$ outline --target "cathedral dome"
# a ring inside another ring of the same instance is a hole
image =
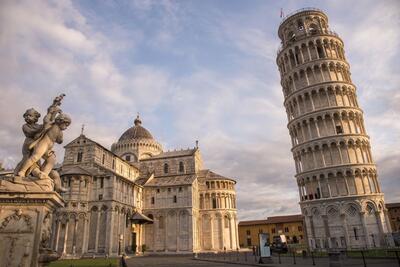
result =
[[[149,131],[143,127],[141,125],[142,121],[138,118],[140,117],[138,115],[134,122],[134,126],[130,128],[123,133],[119,139],[119,143],[121,141],[133,140],[138,139],[153,139],[153,137]]]

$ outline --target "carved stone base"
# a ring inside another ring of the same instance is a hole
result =
[[[50,241],[53,211],[57,208],[65,205],[59,194],[53,191],[47,192],[43,192],[42,190],[26,192],[26,186],[22,183],[16,184],[16,189],[20,189],[20,185],[25,188],[18,192],[17,190],[11,191],[9,189],[5,190],[0,186],[0,266],[17,267],[35,267],[42,266],[47,262],[57,259],[59,256],[50,250]],[[2,180],[0,185],[4,185],[4,180]]]
[[[48,178],[43,179],[39,179],[31,177],[24,177],[24,178],[17,176],[13,177],[1,179],[0,180],[0,191],[16,192],[26,192],[49,191],[53,191],[54,187],[54,182],[52,179]]]

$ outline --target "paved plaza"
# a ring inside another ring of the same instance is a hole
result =
[[[270,266],[285,267],[294,266],[292,267],[301,266],[314,266],[329,267],[329,262],[327,258],[315,258],[315,265],[313,265],[311,258],[296,258],[296,265],[293,261],[293,258],[287,257],[282,257],[280,264],[277,257],[273,257],[273,264],[258,264],[252,259],[248,259],[248,262],[243,262],[241,258],[238,262],[236,258],[230,259],[226,258],[224,263],[224,258],[213,258],[215,259],[208,258],[195,260],[190,256],[146,256],[142,257],[134,257],[127,259],[128,267],[177,267],[196,266],[220,267],[255,266]],[[378,267],[382,266],[389,267],[396,267],[400,266],[396,259],[370,259],[366,259],[366,267]],[[364,264],[361,258],[349,258],[342,262],[341,266],[344,267],[348,266],[355,267],[363,267]]]
[[[199,266],[218,267],[236,267],[240,265],[232,263],[223,263],[195,260],[190,256],[153,256],[149,257],[143,256],[145,257],[135,257],[127,259],[128,267],[153,267],[151,266],[160,267],[182,267],[191,266],[195,267]],[[251,266],[253,265],[245,265],[239,266]]]

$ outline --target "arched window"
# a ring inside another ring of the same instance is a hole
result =
[[[215,209],[217,208],[217,201],[215,196],[213,196],[212,199],[212,208]]]
[[[309,26],[309,30],[310,34],[316,34],[318,30],[318,28],[316,24],[310,24]]]
[[[77,158],[77,162],[82,162],[83,154],[83,153],[81,150],[79,153],[78,151]]]
[[[164,172],[166,175],[169,171],[169,167],[167,163],[165,163],[164,166]]]
[[[184,163],[183,162],[179,162],[179,172],[184,172]]]
[[[229,228],[229,225],[230,221],[228,217],[226,215],[224,218],[224,224],[225,228]]]

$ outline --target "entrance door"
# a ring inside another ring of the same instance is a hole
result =
[[[132,249],[133,253],[136,253],[137,249],[136,236],[136,232],[133,232],[132,235],[132,242],[131,246],[132,244]]]

